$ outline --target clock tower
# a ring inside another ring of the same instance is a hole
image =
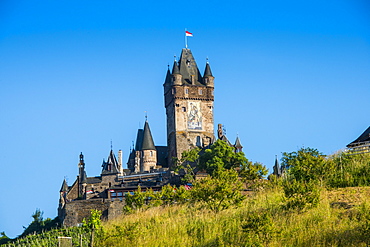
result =
[[[181,158],[181,153],[195,147],[205,148],[210,145],[214,140],[214,120],[213,113],[214,91],[214,79],[208,62],[206,63],[205,70],[202,77],[195,60],[190,49],[183,48],[179,61],[174,61],[172,72],[168,69],[164,86],[164,93],[167,122],[167,138],[169,165],[171,166],[173,157]]]

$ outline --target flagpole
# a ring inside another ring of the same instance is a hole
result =
[[[185,27],[185,44],[186,50],[188,48],[187,39],[186,31],[187,31]]]

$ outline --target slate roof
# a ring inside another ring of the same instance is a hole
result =
[[[165,84],[170,84],[171,82],[171,77],[172,79],[171,74],[171,73],[168,67],[166,75]]]
[[[346,146],[349,147],[350,147],[358,145],[360,143],[365,142],[369,142],[370,140],[370,125],[358,138]]]
[[[66,181],[64,178],[62,185],[62,186],[60,190],[60,192],[67,192],[69,187],[68,186]]]
[[[87,184],[93,184],[100,183],[102,181],[101,177],[88,177],[87,180]]]
[[[118,163],[113,151],[112,149],[109,154],[108,159],[106,163],[103,159],[102,170],[102,175],[114,174],[118,174],[119,172],[117,166],[118,168]]]
[[[141,150],[156,150],[152,136],[149,126],[148,121],[146,121],[144,126],[143,137],[142,145]]]
[[[180,72],[178,64],[176,60],[175,59],[172,70],[172,74],[180,74]]]
[[[142,150],[143,137],[144,131],[143,129],[138,129],[137,137],[136,139],[135,150],[139,151]]]
[[[212,76],[213,77],[209,63],[207,61],[204,74],[204,78],[206,76]]]
[[[199,71],[198,67],[190,49],[183,48],[182,51],[179,62],[179,67],[180,73],[182,76],[182,83],[186,85],[186,84],[193,85],[204,86],[202,77]],[[191,76],[193,75],[194,77],[194,84],[192,84]]]
[[[274,172],[273,171],[274,175],[279,176],[281,176],[281,168],[278,161],[277,157],[276,156],[275,163],[275,164],[273,168]]]
[[[243,146],[241,145],[239,137],[237,137],[236,140],[234,147],[237,148],[243,148]]]

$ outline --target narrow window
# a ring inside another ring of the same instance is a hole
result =
[[[188,89],[186,87],[185,91],[185,94],[188,94]]]
[[[153,155],[153,151],[150,151],[150,157],[154,156]]]
[[[203,94],[202,89],[199,89],[199,95],[202,95]]]
[[[186,112],[186,107],[182,107],[182,111],[185,112]]]

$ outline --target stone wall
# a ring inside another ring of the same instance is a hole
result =
[[[91,210],[95,209],[102,211],[102,219],[112,219],[122,214],[123,210],[123,206],[125,205],[124,199],[123,201],[93,200],[77,200],[65,204],[64,208],[62,210],[60,217],[63,223],[63,226],[67,227],[76,226],[83,221],[84,218],[89,218]]]

